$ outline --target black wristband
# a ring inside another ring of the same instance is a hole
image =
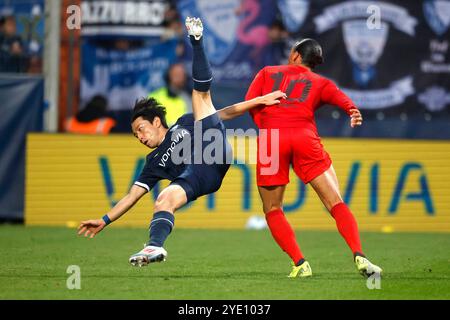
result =
[[[103,220],[106,224],[107,225],[108,225],[112,222],[106,213],[102,218]]]

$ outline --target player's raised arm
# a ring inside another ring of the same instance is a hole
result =
[[[332,81],[328,81],[322,90],[321,95],[321,101],[328,104],[334,105],[344,110],[351,118],[350,125],[353,129],[353,127],[362,125],[363,118],[360,112],[351,99],[336,86]]]
[[[241,115],[253,108],[263,105],[272,105],[279,104],[281,99],[286,99],[287,97],[285,93],[279,90],[274,92],[273,92],[266,95],[257,97],[250,100],[231,105],[220,110],[217,112],[222,120],[229,120]]]
[[[82,221],[78,229],[78,235],[84,235],[86,237],[90,236],[92,238],[98,233],[104,229],[107,225],[114,221],[118,219],[135,205],[137,202],[147,191],[146,189],[136,185],[133,185],[130,190],[128,194],[121,199],[111,210],[100,219],[96,219],[92,220]]]

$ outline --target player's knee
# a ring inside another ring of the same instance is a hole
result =
[[[263,205],[263,209],[265,214],[266,214],[273,211],[278,210],[282,210],[282,204],[280,203],[276,203],[278,204]]]
[[[174,202],[168,194],[162,193],[157,198],[154,205],[154,210],[155,212],[162,211],[166,211],[173,212],[175,208]]]
[[[187,196],[183,188],[177,185],[171,185],[163,190],[158,196],[155,202],[154,207],[155,212],[162,211],[174,212],[183,205],[187,202]]]
[[[194,89],[193,88],[192,95],[193,100],[198,99],[204,101],[209,101],[211,98],[211,94],[209,90],[205,91],[202,91]]]
[[[343,202],[342,198],[338,195],[335,195],[337,196],[331,198],[326,201],[325,200],[325,205],[328,211],[331,212],[331,209],[338,204]]]

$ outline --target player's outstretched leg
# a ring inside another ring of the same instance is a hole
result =
[[[327,171],[312,180],[310,183],[329,212],[336,222],[337,229],[346,242],[353,254],[355,264],[360,274],[367,277],[375,273],[381,274],[383,269],[371,263],[363,254],[357,222],[348,206],[344,203],[340,194],[336,174],[332,165]]]
[[[179,185],[175,184],[171,184],[160,193],[155,203],[153,219],[151,221],[149,230],[150,234],[150,239],[147,245],[142,250],[137,253],[132,255],[129,259],[131,265],[140,267],[148,265],[149,263],[165,261],[167,256],[167,252],[163,247],[165,241],[171,232],[174,226],[174,212],[188,202],[185,190]]]
[[[282,207],[283,197],[286,186],[284,184],[279,186],[259,186],[258,189],[263,204],[263,208],[268,227],[274,239],[283,251],[287,253],[292,260],[292,270],[288,277],[293,278],[298,277],[302,278],[312,276],[312,271],[310,265],[305,259],[301,251],[296,239],[295,233],[285,216]]]
[[[192,106],[195,120],[201,120],[217,112],[212,103],[210,92],[210,88],[212,81],[212,71],[203,46],[203,26],[201,20],[198,18],[187,17],[185,23],[188,34],[189,35],[193,50],[192,77],[193,77],[194,89],[192,95]]]
[[[145,246],[142,250],[135,254],[130,257],[129,261],[132,266],[138,266],[140,267],[148,265],[149,263],[165,261],[167,256],[167,252],[164,248],[160,247],[150,246]]]

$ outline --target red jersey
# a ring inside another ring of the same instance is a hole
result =
[[[313,72],[304,67],[296,65],[282,65],[278,66],[268,66],[259,71],[249,88],[245,99],[249,100],[259,96],[264,95],[277,90],[280,90],[286,93],[288,99],[282,99],[278,105],[270,106],[262,106],[251,109],[250,113],[256,125],[260,128],[294,128],[300,125],[304,128],[313,126],[315,130],[314,111],[324,104],[329,104],[337,106],[344,110],[350,116],[350,109],[356,109],[356,107],[350,98],[341,91],[332,81]]]

